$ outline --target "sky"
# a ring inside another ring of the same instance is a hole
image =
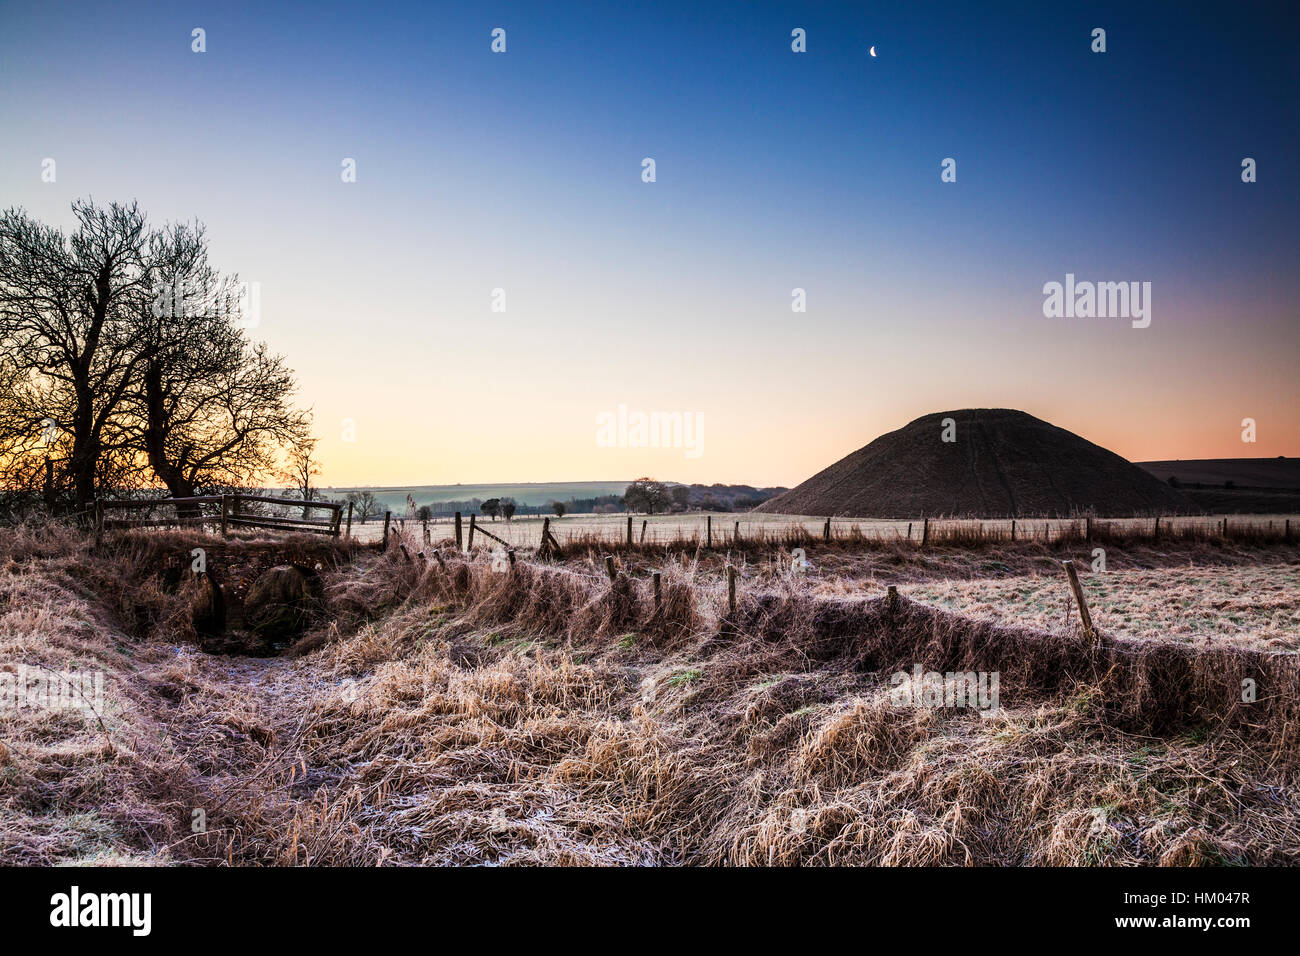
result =
[[[72,199],[138,200],[154,222],[200,219],[207,227],[213,264],[259,286],[258,336],[286,357],[313,412],[326,485],[368,485],[626,479],[793,485],[878,436],[929,412],[979,406],[1020,408],[1135,460],[1300,455],[1300,63],[1282,5],[1008,3],[977,11],[965,4],[567,3],[360,4],[42,3],[0,0],[0,202],[67,228]],[[1045,317],[1044,284],[1076,280],[1150,283],[1150,325],[1137,329],[1127,317]],[[688,447],[634,447],[596,425],[620,410],[677,414],[696,426]],[[1255,159],[1256,182],[1241,181],[1244,158]],[[1106,52],[1092,52],[1094,28],[1105,29]],[[505,29],[505,52],[492,52],[493,29]],[[55,182],[42,182],[43,160],[55,159]],[[794,29],[805,31],[807,52],[792,51]],[[1245,418],[1254,419],[1256,442],[1241,440]],[[955,160],[955,182],[942,181],[944,159]]]

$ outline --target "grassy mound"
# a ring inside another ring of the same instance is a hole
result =
[[[903,518],[943,515],[987,517],[1067,516],[1087,512],[1119,516],[1180,513],[1192,510],[1191,502],[1181,493],[1125,459],[1074,434],[1022,412],[1009,409],[970,409],[929,414],[881,437],[786,492],[760,505],[756,511],[776,514]],[[952,420],[951,441],[944,441],[945,424]]]

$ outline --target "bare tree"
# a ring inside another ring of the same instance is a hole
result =
[[[371,491],[350,492],[345,499],[353,504],[354,514],[363,524],[370,518],[383,514],[384,509],[382,504]]]
[[[204,229],[198,224],[171,226],[154,235],[150,245],[154,298],[139,317],[143,352],[140,386],[129,393],[126,405],[131,414],[124,429],[131,444],[145,456],[154,473],[175,498],[252,484],[273,468],[277,448],[300,441],[307,434],[308,416],[289,404],[296,383],[281,357],[270,354],[264,345],[250,342],[241,326],[235,298],[236,278],[222,278],[208,266]]]
[[[4,417],[5,443],[26,457],[37,440],[52,425],[59,433],[60,470],[74,506],[82,510],[94,499],[104,457],[122,448],[114,417],[136,377],[141,356],[137,327],[132,319],[149,299],[146,219],[136,204],[99,207],[88,201],[76,201],[71,208],[78,224],[70,235],[43,225],[18,208],[0,213],[0,352],[11,376],[17,374],[18,388]]]
[[[284,446],[306,454],[307,477],[296,467],[294,483],[312,492],[314,442],[308,445],[309,415],[292,407],[293,375],[281,358],[249,340],[234,304],[235,279],[224,279],[208,265],[205,233],[198,223],[151,230],[137,204],[101,206],[78,200],[72,208],[77,224],[69,235],[38,223],[19,208],[0,214],[0,478],[7,487],[42,491],[84,510],[100,489],[161,483],[177,498],[219,488],[253,486],[273,469]]]
[[[279,474],[280,479],[286,483],[288,490],[297,494],[301,501],[314,501],[318,496],[318,490],[314,484],[314,478],[320,474],[321,470],[319,463],[315,457],[316,438],[303,436],[290,446],[286,462]]]

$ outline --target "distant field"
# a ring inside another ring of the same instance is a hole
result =
[[[1183,487],[1183,491],[1193,502],[1197,510],[1210,514],[1271,514],[1300,512],[1300,490],[1268,488],[1258,489],[1240,487],[1229,489],[1217,487],[1197,488]]]
[[[484,500],[496,497],[510,497],[522,505],[548,505],[553,501],[567,501],[572,498],[590,498],[608,495],[622,495],[631,480],[601,481],[467,484],[381,487],[364,486],[323,488],[323,492],[330,498],[341,498],[353,491],[371,491],[384,507],[395,512],[405,511],[407,504],[407,495],[413,496],[418,506],[446,501],[464,501],[476,498]]]
[[[1165,482],[1172,476],[1184,485],[1196,483],[1221,486],[1229,480],[1239,487],[1288,489],[1300,489],[1300,458],[1244,458],[1240,459],[1215,459],[1137,462],[1138,466]]]
[[[1300,649],[1300,564],[1250,565],[1231,567],[1161,568],[1086,575],[1086,589],[1096,625],[1108,632],[1136,638],[1220,646],[1230,645],[1292,651]],[[905,591],[910,598],[974,617],[986,617],[1005,623],[1052,629],[1069,625],[1075,610],[1059,573],[1034,574],[1013,577],[927,582],[910,586]]]

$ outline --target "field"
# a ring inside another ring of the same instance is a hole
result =
[[[612,495],[622,495],[630,482],[624,481],[505,483],[366,487],[331,487],[322,489],[325,495],[332,500],[340,499],[354,491],[370,491],[388,510],[401,511],[407,507],[407,495],[413,497],[418,505],[449,501],[468,501],[473,499],[512,498],[521,505],[534,506],[547,506],[553,501],[565,502],[573,498],[591,498]]]
[[[1106,632],[1148,640],[1167,640],[1202,646],[1235,645],[1289,651],[1300,651],[1300,568],[1295,565],[1265,566],[1250,564],[1236,567],[1165,568],[1125,571],[1095,576],[1089,581],[1088,592],[1096,625]],[[1076,612],[1068,590],[1054,568],[1041,573],[1003,578],[918,584],[907,591],[913,599],[967,615],[1050,630],[1065,627]]]
[[[1214,459],[1183,461],[1156,461],[1139,463],[1140,467],[1165,482],[1175,478],[1183,492],[1193,503],[1196,508],[1214,514],[1241,514],[1271,512],[1292,512],[1300,509],[1300,459],[1278,457],[1267,459]]]
[[[0,717],[0,863],[395,864],[1271,864],[1300,862],[1300,809],[1294,798],[1300,738],[1300,546],[1278,542],[1185,537],[1107,545],[1108,572],[1089,572],[1090,543],[1065,540],[926,547],[899,541],[810,543],[807,569],[794,571],[787,550],[764,546],[676,551],[650,546],[618,550],[611,583],[601,547],[575,544],[557,561],[521,553],[513,569],[490,551],[417,557],[420,534],[411,527],[387,549],[319,539],[227,541],[179,531],[110,535],[100,549],[72,530],[0,531],[0,670],[101,675],[104,699],[98,708],[17,707]],[[195,628],[195,584],[164,569],[187,566],[197,546],[232,584],[270,552],[319,571],[323,593],[305,633],[270,657],[209,654]],[[992,697],[929,699],[931,675],[997,675]],[[1084,635],[1060,566],[1075,558],[1099,634]],[[726,566],[737,568],[736,609],[728,608]]]

